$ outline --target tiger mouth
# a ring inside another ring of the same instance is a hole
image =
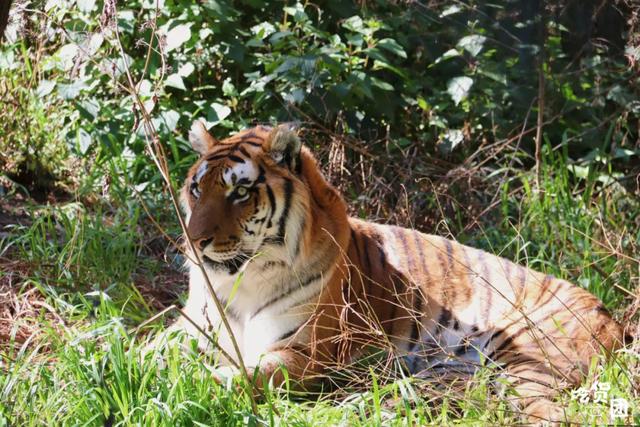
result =
[[[214,270],[222,270],[227,272],[230,274],[234,274],[238,272],[241,267],[245,265],[250,258],[249,254],[241,253],[236,256],[227,260],[217,261],[204,254],[203,259],[204,263],[209,267]]]

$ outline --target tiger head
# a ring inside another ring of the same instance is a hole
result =
[[[193,148],[200,153],[200,157],[190,170],[181,193],[181,201],[186,214],[187,232],[205,266],[212,269],[234,274],[252,258],[267,260],[277,259],[286,262],[295,259],[309,236],[304,236],[305,225],[313,221],[309,208],[313,198],[312,181],[302,170],[306,163],[316,169],[315,161],[307,149],[303,147],[296,131],[289,124],[275,127],[258,126],[219,141],[209,134],[201,121],[195,121],[191,129],[189,139]]]

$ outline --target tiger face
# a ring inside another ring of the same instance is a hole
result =
[[[235,274],[253,257],[267,254],[286,260],[289,247],[295,247],[295,240],[301,226],[302,217],[308,197],[304,186],[297,176],[301,143],[295,131],[287,124],[272,128],[261,126],[242,132],[219,142],[207,132],[202,122],[195,122],[189,136],[191,144],[201,155],[188,174],[182,192],[182,202],[187,218],[187,232],[207,268]]]

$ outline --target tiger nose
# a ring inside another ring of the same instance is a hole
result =
[[[198,248],[198,249],[203,250],[212,242],[213,242],[213,238],[210,238],[206,239],[200,239],[195,242],[195,243]]]

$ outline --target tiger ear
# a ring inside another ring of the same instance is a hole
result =
[[[299,172],[300,158],[299,160],[302,143],[298,136],[297,130],[294,124],[289,123],[279,125],[272,130],[268,138],[265,149],[276,163],[287,167],[295,172]]]
[[[218,142],[207,130],[204,121],[201,119],[193,122],[193,123],[189,132],[189,141],[193,149],[202,155],[208,153]]]

